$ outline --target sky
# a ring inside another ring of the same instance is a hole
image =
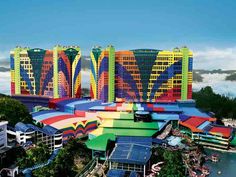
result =
[[[16,46],[27,46],[33,48],[52,48],[55,44],[68,45],[80,45],[83,55],[88,55],[91,48],[95,45],[99,45],[105,48],[108,44],[112,44],[117,50],[141,48],[149,48],[170,50],[175,47],[188,46],[194,53],[194,69],[236,69],[236,25],[235,21],[236,17],[236,0],[230,0],[150,0],[47,0],[42,0],[38,1],[28,0],[0,0],[0,65],[9,59],[9,51]]]

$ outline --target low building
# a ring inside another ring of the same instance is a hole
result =
[[[196,142],[205,146],[207,146],[215,148],[225,149],[229,149],[231,140],[232,140],[233,136],[233,129],[232,127],[228,127],[215,124],[216,119],[214,118],[198,117],[182,115],[181,117],[180,126],[180,130],[184,133],[188,135]]]
[[[34,125],[30,124],[25,124],[20,122],[15,125],[15,128],[9,128],[7,132],[12,137],[16,136],[15,137],[16,142],[23,146],[24,146],[31,143],[36,144],[42,143],[48,146],[49,150],[52,151],[59,149],[62,147],[62,132],[59,130],[48,125],[43,127],[44,128],[40,128]]]
[[[127,172],[135,172],[142,176],[145,176],[146,172],[149,167],[148,168],[148,163],[151,156],[151,150],[152,140],[151,138],[135,137],[119,137],[115,146],[115,147],[110,155],[108,160],[109,162],[109,170],[123,170]]]
[[[7,157],[6,155],[7,151],[11,148],[8,147],[7,140],[7,126],[8,122],[6,121],[0,121],[0,167],[2,166],[4,162]]]
[[[1,121],[0,124],[0,149],[3,149],[7,147],[7,126],[8,122],[6,121]]]

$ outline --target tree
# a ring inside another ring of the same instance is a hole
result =
[[[79,158],[79,160],[82,165],[82,167],[89,162],[91,156],[91,152],[87,149],[83,143],[78,140],[74,139],[70,139],[64,147],[65,148],[61,149],[57,156],[52,163],[47,166],[33,171],[33,175],[39,177],[52,177],[63,176],[65,177],[74,176],[79,173],[81,169],[78,169],[78,168],[74,162],[75,158]]]
[[[153,149],[153,154],[151,158],[151,162],[153,163],[157,163],[159,161],[164,161],[164,163],[161,169],[159,176],[162,177],[184,177],[185,175],[185,167],[182,160],[182,156],[180,151],[172,151],[164,148],[158,147]]]
[[[21,167],[19,168],[23,168],[32,167],[34,165],[46,162],[50,156],[50,153],[47,146],[43,144],[39,144],[39,145],[33,148],[29,149],[24,157],[18,158],[18,162],[16,163]]]
[[[185,168],[182,160],[182,156],[180,151],[176,151],[164,150],[164,154],[163,155],[165,164],[161,170],[160,173],[160,177],[184,177],[185,175]]]
[[[204,111],[208,112],[212,112],[215,113],[215,117],[218,118],[217,122],[222,124],[221,119],[224,118],[236,118],[236,99],[233,99],[226,96],[214,93],[211,87],[209,86],[208,86],[204,88],[197,92],[193,92],[193,99],[197,100],[196,101],[196,106]]]
[[[9,125],[14,126],[15,126],[15,124],[19,122],[28,123],[33,123],[33,121],[32,117],[27,109],[23,104],[16,100],[9,97],[1,97],[0,100],[0,120],[5,120],[9,122]]]

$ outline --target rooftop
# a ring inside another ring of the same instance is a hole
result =
[[[7,125],[8,123],[8,121],[0,121],[0,126]]]
[[[107,133],[103,134],[94,138],[95,139],[88,140],[86,143],[87,148],[90,149],[100,151],[106,151],[108,142],[111,141],[115,141],[116,139],[115,135],[111,133]]]
[[[230,127],[225,127],[221,126],[213,125],[211,129],[209,131],[210,133],[220,135],[224,137],[230,138],[229,137],[231,136],[233,129]]]
[[[121,163],[135,164],[142,165],[146,165],[151,156],[151,147],[149,146],[139,144],[129,143],[117,143],[111,154],[109,158],[109,161]]]

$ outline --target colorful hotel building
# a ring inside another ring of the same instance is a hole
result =
[[[186,46],[180,49],[176,48],[172,51],[148,49],[142,49],[122,51],[115,51],[114,46],[109,46],[104,50],[100,47],[94,47],[91,52],[91,78],[90,92],[92,98],[101,100],[111,102],[118,98],[124,99],[128,101],[147,102],[154,102],[160,100],[170,101],[179,100],[186,100],[192,98],[192,68],[193,58],[192,53]]]
[[[34,49],[17,47],[11,51],[10,55],[11,69],[11,95],[33,95],[44,96],[52,98],[71,97],[81,97],[81,49],[77,46],[64,47],[60,46],[56,46],[51,50],[47,50],[36,48]]]

